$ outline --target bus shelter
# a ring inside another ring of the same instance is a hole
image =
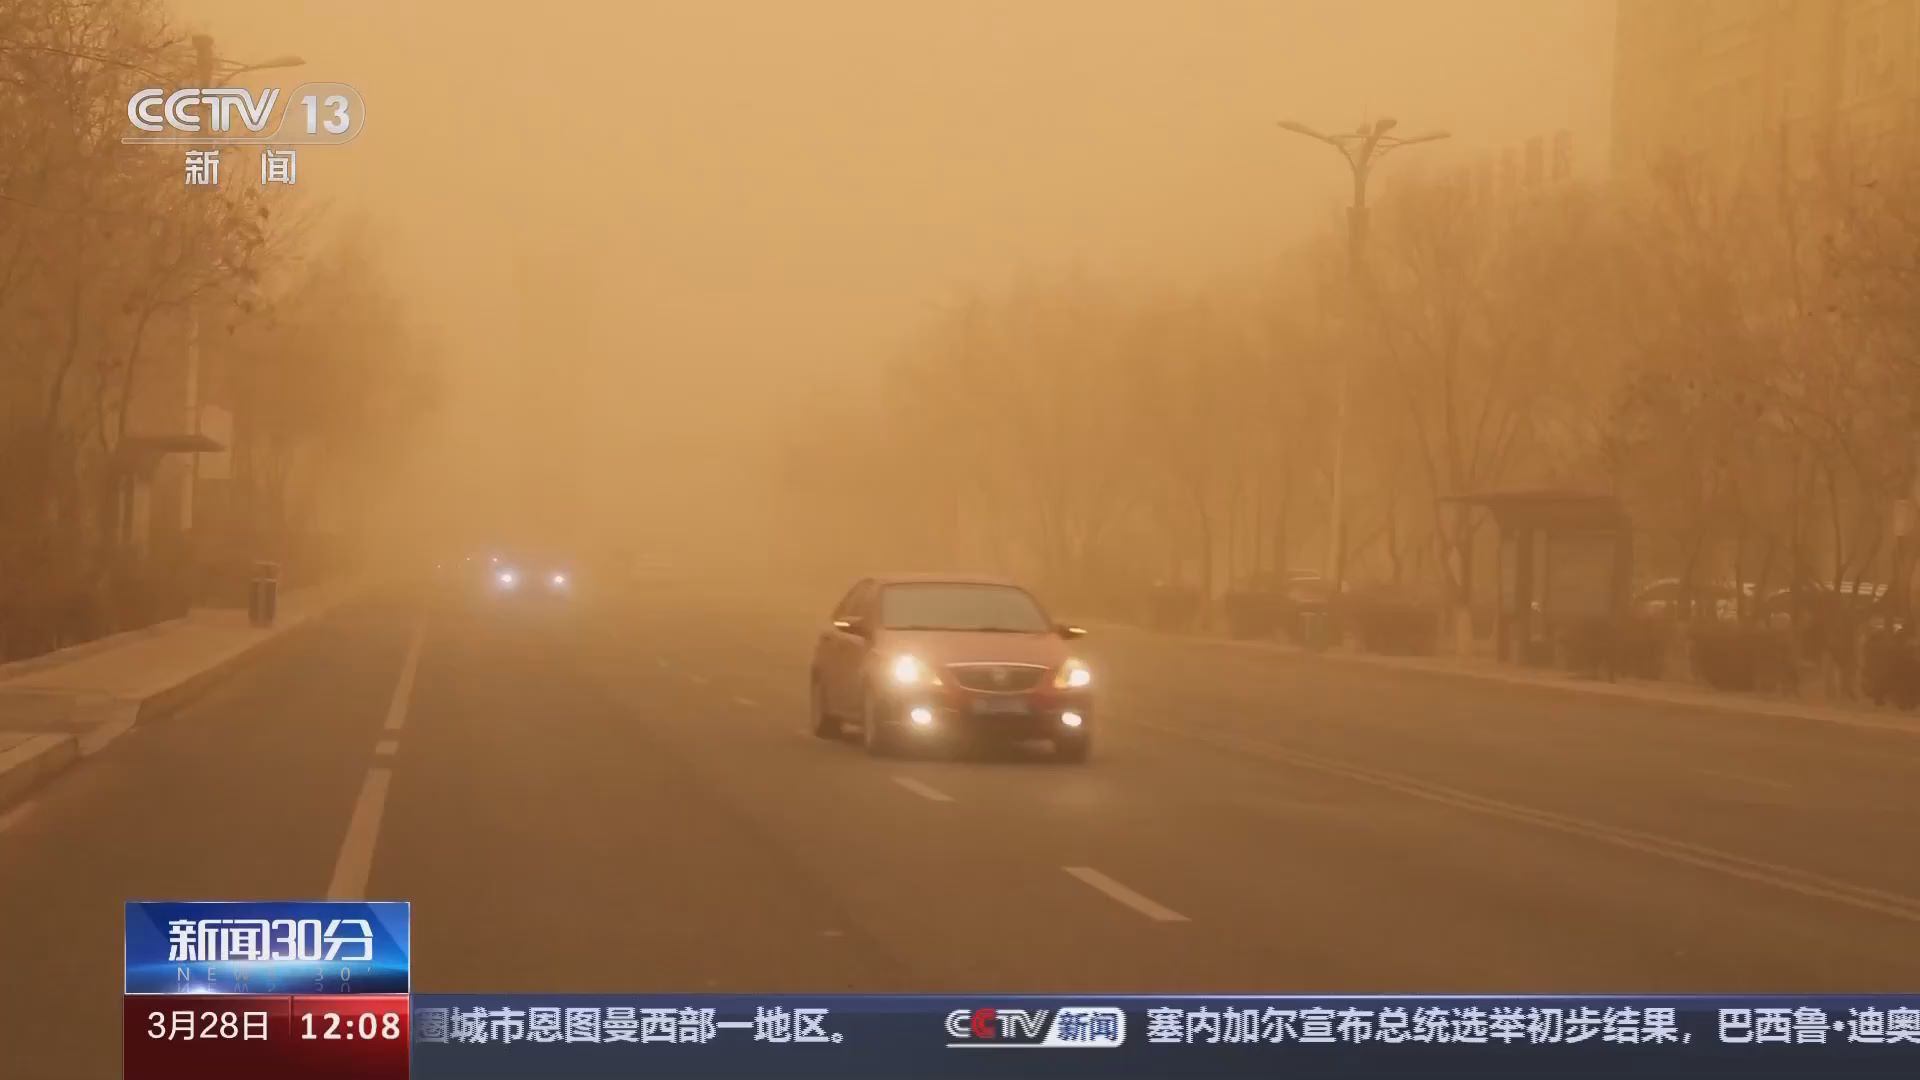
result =
[[[1491,514],[1498,532],[1498,593],[1494,631],[1497,657],[1503,662],[1543,665],[1552,663],[1556,644],[1572,634],[1604,632],[1627,614],[1632,568],[1632,529],[1623,505],[1613,495],[1545,489],[1482,492],[1442,498],[1461,514],[1483,509]]]

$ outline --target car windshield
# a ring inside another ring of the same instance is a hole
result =
[[[1009,586],[962,583],[918,583],[889,585],[882,590],[880,608],[882,625],[890,629],[964,630],[997,632],[1042,633],[1049,631],[1048,620],[1035,601],[1023,590]]]

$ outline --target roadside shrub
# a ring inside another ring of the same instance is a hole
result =
[[[1891,703],[1903,709],[1910,709],[1920,702],[1920,646],[1909,633],[1882,630],[1869,637],[1863,650],[1861,679],[1863,692],[1876,704]]]
[[[1715,689],[1741,691],[1776,689],[1792,677],[1790,644],[1785,634],[1768,628],[1713,624],[1701,624],[1690,629],[1690,663],[1695,676]]]
[[[1432,655],[1437,651],[1438,633],[1438,610],[1432,605],[1403,600],[1363,600],[1352,605],[1353,618],[1357,621],[1360,645],[1365,651],[1389,655]]]
[[[1656,618],[1631,617],[1617,620],[1596,619],[1579,623],[1569,628],[1562,636],[1562,657],[1567,670],[1597,677],[1626,676],[1647,679],[1659,679],[1664,671],[1666,646],[1670,630],[1669,622]]]
[[[1659,679],[1663,677],[1668,646],[1672,631],[1671,624],[1658,618],[1627,618],[1617,625],[1617,636],[1615,644],[1615,664],[1619,674],[1646,679]]]
[[[1163,631],[1187,631],[1192,629],[1200,611],[1200,595],[1197,589],[1183,586],[1157,585],[1150,590],[1148,601],[1149,624],[1152,629]]]
[[[196,603],[203,606],[221,608],[242,608],[247,607],[252,564],[238,561],[223,561],[200,568],[195,589]]]
[[[1286,596],[1280,592],[1260,590],[1238,590],[1224,594],[1223,607],[1230,635],[1235,638],[1244,639],[1271,637],[1279,630],[1288,613],[1289,607]]]
[[[1287,594],[1279,617],[1285,634],[1294,645],[1307,648],[1312,643],[1308,631],[1311,617],[1323,619],[1324,646],[1345,642],[1350,627],[1354,625],[1354,599],[1349,596],[1332,594],[1321,582],[1296,584]]]
[[[118,560],[111,568],[106,581],[107,605],[112,614],[111,631],[133,630],[184,616],[191,606],[195,588],[195,569],[180,548],[157,548],[145,559],[126,558]]]
[[[1323,645],[1331,645],[1344,641],[1350,621],[1343,608],[1323,601],[1289,601],[1284,607],[1280,617],[1281,628],[1290,643],[1304,648],[1311,644],[1308,628],[1310,617],[1319,616],[1325,620]]]

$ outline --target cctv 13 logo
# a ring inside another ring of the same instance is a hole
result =
[[[1037,1048],[1118,1048],[1125,1039],[1125,1015],[1121,1008],[1110,1006],[1066,1006],[1057,1010],[982,1008],[952,1010],[944,1023],[950,1049],[990,1046]]]
[[[340,82],[309,82],[297,87],[282,108],[282,91],[275,87],[256,92],[234,87],[181,88],[170,92],[154,86],[132,93],[126,109],[129,124],[139,133],[123,137],[122,142],[209,144],[236,143],[333,144],[349,142],[359,134],[365,119],[365,102],[355,89]]]

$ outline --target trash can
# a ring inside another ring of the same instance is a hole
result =
[[[276,617],[280,566],[275,562],[261,561],[255,563],[249,585],[249,622],[256,627],[270,627]]]

